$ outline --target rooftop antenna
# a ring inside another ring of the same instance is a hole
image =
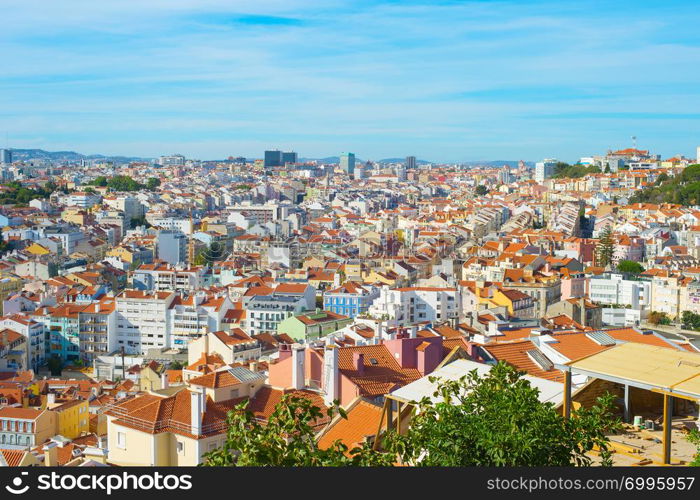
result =
[[[631,138],[633,142],[633,145],[634,149],[637,149],[637,138],[636,136],[632,136]]]

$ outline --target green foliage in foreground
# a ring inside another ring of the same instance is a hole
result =
[[[693,461],[688,465],[693,466],[700,467],[700,432],[697,430],[691,430],[687,438],[689,442],[697,447],[697,452],[694,454]]]
[[[324,412],[307,399],[286,395],[267,422],[258,422],[243,402],[229,414],[227,439],[224,446],[205,455],[205,466],[386,466],[398,463],[417,466],[587,466],[593,463],[588,453],[596,447],[600,451],[603,465],[611,465],[607,434],[619,430],[621,424],[611,413],[613,396],[607,395],[599,399],[595,407],[573,411],[571,420],[564,418],[551,403],[541,403],[538,398],[539,391],[509,365],[499,363],[485,376],[479,377],[475,370],[458,381],[443,381],[435,394],[438,402],[431,402],[428,398],[416,403],[411,425],[406,434],[399,435],[392,431],[381,438],[382,451],[374,450],[367,445],[350,450],[338,440],[328,449],[318,449],[313,422],[339,414],[342,419],[347,417],[337,405]]]
[[[277,406],[267,422],[262,424],[247,408],[247,402],[239,404],[228,416],[229,427],[226,441],[224,446],[205,455],[203,465],[210,466],[390,466],[394,458],[391,454],[372,450],[369,444],[350,450],[338,440],[329,449],[320,449],[315,438],[316,430],[313,423],[325,418],[331,419],[337,414],[347,417],[337,405],[330,408],[325,412],[313,404],[309,399],[285,395]]]

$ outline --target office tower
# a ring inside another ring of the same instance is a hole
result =
[[[416,167],[416,157],[414,156],[408,156],[405,163],[406,169],[415,169]]]
[[[8,149],[0,149],[0,164],[3,164],[8,165],[12,163],[12,151]],[[699,147],[699,151],[700,153],[700,149]]]
[[[282,154],[281,163],[282,165],[286,165],[288,163],[298,163],[298,154],[295,152],[283,152]]]
[[[343,153],[340,158],[340,165],[341,169],[349,175],[353,175],[355,167],[355,157],[354,153]]]
[[[541,184],[544,180],[549,178],[553,175],[555,166],[558,160],[555,159],[546,159],[542,162],[537,162],[535,170],[535,181]]]
[[[264,153],[264,168],[272,167],[283,166],[282,152],[279,150],[266,150]]]

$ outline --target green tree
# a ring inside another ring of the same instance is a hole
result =
[[[697,448],[692,461],[689,465],[692,466],[700,467],[700,432],[696,429],[691,430],[687,437],[688,441],[692,444]]]
[[[665,173],[661,173],[657,178],[655,182],[655,185],[660,185],[668,180],[669,180],[669,176]]]
[[[2,232],[0,232],[0,255],[4,253],[8,250],[8,244],[4,239]]]
[[[161,185],[161,182],[159,178],[154,177],[150,177],[147,181],[146,183],[146,187],[147,189],[152,191],[154,190]]]
[[[482,185],[478,185],[475,190],[475,194],[479,196],[482,196],[487,194],[488,193],[488,189],[486,186]]]
[[[128,176],[122,175],[117,176],[113,177],[107,182],[107,186],[111,189],[115,191],[125,191],[123,192],[137,191],[144,188],[145,186],[139,183],[132,178]]]
[[[394,454],[374,451],[368,444],[350,450],[338,440],[326,449],[319,448],[314,424],[324,419],[331,419],[337,414],[346,419],[345,413],[336,404],[324,412],[308,399],[287,394],[282,398],[267,421],[262,423],[247,408],[247,401],[236,406],[227,416],[228,429],[226,441],[223,446],[204,455],[203,466],[388,466],[394,462]]]
[[[151,227],[150,223],[147,220],[145,216],[142,216],[138,217],[134,217],[130,219],[130,228],[134,228],[138,226],[145,226],[146,228]]]
[[[48,359],[47,364],[49,370],[52,376],[60,376],[63,368],[63,364],[60,358],[56,356],[53,356]]]
[[[671,321],[667,314],[663,312],[651,311],[648,316],[647,319],[648,322],[654,325],[670,325]]]
[[[600,450],[604,465],[611,465],[607,434],[617,431],[622,424],[611,413],[613,396],[609,395],[599,398],[595,407],[572,410],[572,417],[567,419],[557,411],[552,403],[542,403],[539,399],[539,391],[514,368],[501,362],[493,367],[486,376],[480,377],[475,370],[459,380],[442,382],[435,394],[438,402],[432,402],[427,397],[417,404],[409,429],[405,435],[389,434],[383,446],[398,453],[405,464],[425,466],[589,466],[592,462],[589,452],[595,448]]]
[[[598,265],[606,267],[612,263],[614,252],[615,241],[612,232],[612,225],[608,225],[602,230],[596,250],[598,255]]]
[[[681,319],[684,327],[693,329],[694,330],[700,330],[700,314],[697,314],[690,311],[684,311],[681,316]]]
[[[96,186],[102,187],[106,187],[108,184],[108,179],[104,176],[100,176],[96,178],[89,184]]]
[[[638,262],[629,260],[621,260],[617,266],[617,271],[624,273],[639,274],[645,271],[644,267]]]

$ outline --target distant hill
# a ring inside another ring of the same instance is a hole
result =
[[[53,152],[40,149],[11,149],[14,160],[19,161],[39,160],[58,161],[76,162],[84,159],[88,160],[95,159],[100,159],[112,161],[120,163],[127,163],[131,161],[147,161],[148,159],[137,157],[109,156],[98,154],[86,155],[72,151],[57,151]]]
[[[462,162],[462,164],[470,166],[478,166],[497,167],[506,165],[510,167],[517,167],[519,163],[519,160],[484,160],[480,161],[470,161]],[[534,162],[525,161],[525,165],[530,167],[534,167]]]

